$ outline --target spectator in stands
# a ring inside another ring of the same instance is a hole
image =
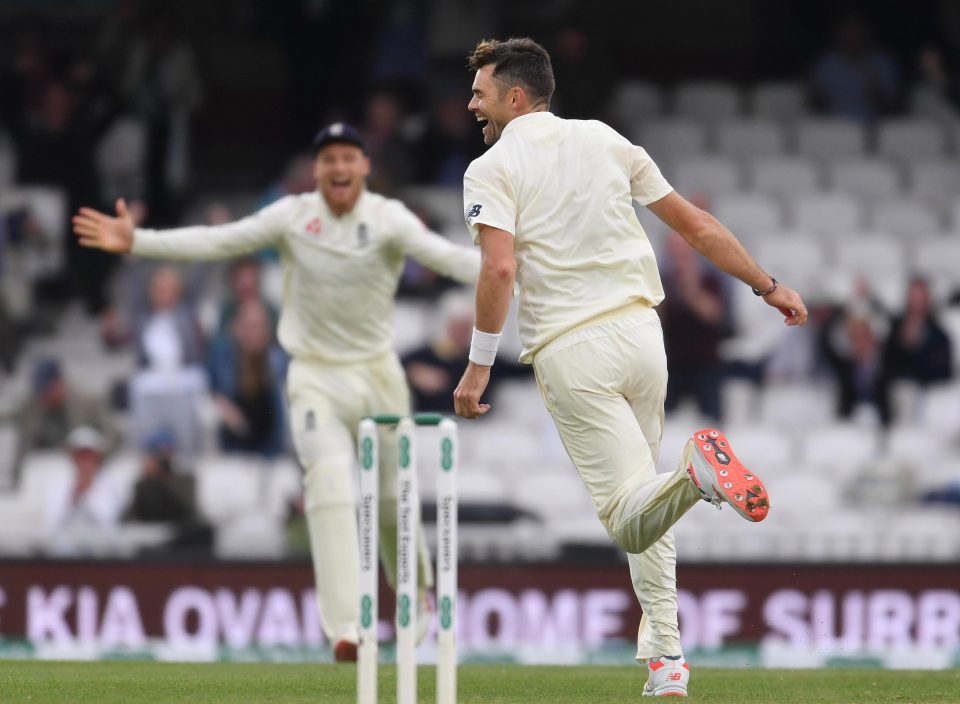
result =
[[[57,77],[48,82],[36,108],[36,114],[25,121],[11,125],[17,150],[17,180],[19,184],[61,189],[66,201],[57,232],[65,255],[65,268],[45,280],[40,290],[43,298],[58,301],[72,295],[80,297],[90,312],[99,312],[105,304],[104,285],[113,261],[100,254],[82,250],[69,235],[68,216],[83,202],[100,202],[99,182],[94,159],[95,147],[111,118],[89,94],[90,82]],[[86,69],[76,62],[76,74],[83,75]]]
[[[282,176],[270,185],[258,199],[257,208],[261,208],[289,195],[297,195],[310,192],[315,189],[313,174],[313,161],[308,153],[294,155],[285,166]]]
[[[462,98],[462,91],[446,89],[433,107],[433,113],[416,150],[419,157],[419,168],[418,181],[427,184],[462,188],[462,175],[469,163],[481,153],[473,129],[469,112],[463,111]]]
[[[218,328],[218,334],[223,335],[229,333],[237,312],[244,304],[250,301],[258,301],[266,307],[270,316],[271,328],[275,330],[279,315],[278,309],[265,299],[261,287],[261,266],[259,260],[250,256],[237,259],[230,263],[229,274],[229,297],[221,304]]]
[[[917,58],[917,78],[912,97],[911,106],[913,112],[919,115],[944,121],[949,124],[955,122],[960,116],[960,75],[948,65],[942,50],[934,44],[921,48]]]
[[[150,310],[136,326],[136,343],[141,366],[156,369],[171,370],[190,365],[202,365],[205,358],[205,347],[201,329],[194,312],[183,300],[182,280],[176,268],[166,265],[157,268],[150,279],[149,294]]]
[[[378,92],[369,99],[366,109],[366,120],[361,131],[370,157],[375,166],[369,180],[371,189],[387,194],[392,194],[411,181],[415,171],[414,166],[415,162],[413,150],[402,130],[404,118],[403,106],[397,97],[387,92]]]
[[[825,357],[834,374],[838,389],[837,410],[840,417],[850,419],[859,408],[866,408],[875,413],[882,425],[887,426],[891,420],[889,377],[884,365],[883,352],[871,319],[861,310],[837,312],[829,321],[822,332],[822,343]]]
[[[277,343],[274,333],[274,323],[266,306],[260,300],[252,299],[240,304],[228,335],[220,335],[213,344],[209,361],[210,384],[220,419],[220,446],[224,451],[255,453],[270,458],[281,454],[286,448],[286,415],[283,390],[286,376],[287,357]]]
[[[167,225],[175,223],[179,210],[179,200],[187,186],[190,170],[191,144],[191,120],[202,99],[202,86],[192,49],[177,31],[170,13],[159,11],[142,14],[141,31],[131,40],[122,87],[123,93],[147,128],[147,200],[151,209],[153,223]]]
[[[665,299],[657,308],[660,314],[669,364],[666,403],[666,410],[670,411],[684,398],[689,396],[695,399],[700,412],[712,420],[719,420],[721,415],[720,390],[722,379],[722,363],[719,356],[719,343],[729,330],[728,307],[722,281],[714,269],[703,266],[703,259],[679,235],[671,234],[666,240],[666,256],[662,264]]]
[[[602,47],[591,41],[580,25],[570,24],[561,28],[556,34],[551,59],[557,74],[564,76],[564,88],[562,96],[558,96],[556,113],[566,118],[595,119],[604,115],[607,109],[614,89],[617,72],[611,64]]]
[[[69,483],[52,487],[47,494],[45,524],[48,531],[51,551],[60,554],[78,554],[83,552],[85,541],[99,538],[98,532],[107,532],[118,524],[125,502],[123,489],[112,478],[101,471],[106,446],[104,437],[96,430],[87,426],[80,426],[71,430],[68,436],[66,446],[74,471],[73,479]]]
[[[416,411],[454,413],[453,392],[459,382],[460,374],[468,359],[474,322],[474,306],[472,294],[461,290],[454,290],[445,294],[439,305],[440,331],[431,342],[404,355],[402,361],[413,396],[413,404]],[[498,360],[498,377],[492,378],[487,388],[487,395],[495,395],[498,383],[511,378],[531,378],[532,370],[529,365],[521,364],[508,360]]]
[[[156,555],[174,551],[183,556],[185,549],[206,556],[213,543],[212,527],[200,518],[195,507],[195,478],[178,466],[176,436],[169,429],[159,428],[145,441],[141,474],[134,487],[132,497],[123,516],[124,521],[153,524],[159,523],[168,525],[173,529],[169,540],[141,551],[142,555]]]
[[[816,62],[813,70],[812,85],[814,103],[829,115],[870,122],[899,108],[902,88],[899,66],[890,52],[874,43],[870,27],[858,15],[847,15],[836,26],[833,46],[824,52]]]
[[[78,427],[91,428],[97,432],[101,440],[100,451],[108,455],[118,444],[119,436],[106,400],[100,397],[82,392],[64,378],[59,362],[52,358],[42,358],[36,362],[33,371],[32,392],[23,405],[17,409],[12,419],[19,427],[19,439],[14,476],[16,481],[23,458],[30,450],[43,450],[60,449],[66,444],[71,430]]]
[[[884,355],[886,368],[891,378],[914,381],[922,386],[950,379],[952,375],[952,351],[950,338],[936,317],[931,301],[931,296],[927,282],[921,278],[915,278],[909,284],[904,312],[894,319],[885,344]]]
[[[124,520],[149,523],[187,523],[195,519],[193,478],[188,474],[176,471],[175,463],[176,441],[174,434],[166,429],[158,429],[145,442],[141,474],[134,487],[132,498],[124,514]]]

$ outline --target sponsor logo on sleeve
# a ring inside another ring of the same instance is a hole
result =
[[[465,214],[468,220],[475,218],[480,214],[482,206],[481,204],[474,204]]]

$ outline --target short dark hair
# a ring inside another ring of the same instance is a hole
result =
[[[548,106],[555,88],[555,80],[549,54],[540,44],[529,38],[511,38],[505,41],[490,39],[481,40],[468,58],[468,66],[475,72],[487,65],[494,64],[493,77],[508,87],[518,85],[523,88],[534,102],[546,102]]]

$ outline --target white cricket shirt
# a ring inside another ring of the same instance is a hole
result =
[[[137,255],[166,259],[209,260],[241,255],[266,247],[276,247],[280,253],[283,276],[283,297],[277,337],[290,356],[337,363],[362,362],[376,357],[393,347],[394,298],[407,254],[430,269],[464,283],[475,283],[481,266],[478,252],[455,245],[428,230],[401,202],[364,191],[352,212],[336,218],[319,192],[286,197],[243,219],[223,225],[189,227],[165,230],[136,229],[132,252]]]
[[[673,191],[645,150],[632,144],[603,122],[561,119],[545,111],[520,116],[509,122],[497,143],[468,167],[464,177],[465,220],[476,243],[480,223],[513,233],[520,295],[518,315],[523,362],[530,362],[538,349],[557,336],[583,322],[638,300],[653,306],[662,301],[663,293],[654,251],[633,210],[632,200],[646,206]]]

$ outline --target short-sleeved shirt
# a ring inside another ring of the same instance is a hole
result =
[[[334,214],[318,192],[284,198],[241,220],[223,225],[159,230],[136,229],[132,253],[170,259],[204,260],[235,256],[273,245],[280,251],[283,274],[282,310],[278,327],[279,342],[291,356],[335,363],[354,363],[377,358],[393,346],[394,300],[406,255],[412,257],[433,270],[465,283],[475,283],[481,263],[475,251],[455,245],[429,230],[403,203],[364,191],[353,210],[341,216]]]
[[[653,306],[662,301],[663,293],[654,251],[633,210],[633,200],[645,206],[667,195],[673,190],[648,154],[602,122],[561,119],[548,112],[535,112],[513,119],[505,128],[499,141],[469,166],[464,177],[465,220],[476,242],[481,223],[514,234],[518,281],[520,285],[519,318],[520,337],[524,347],[520,361],[531,362],[537,351],[552,339],[586,321],[639,300]]]

